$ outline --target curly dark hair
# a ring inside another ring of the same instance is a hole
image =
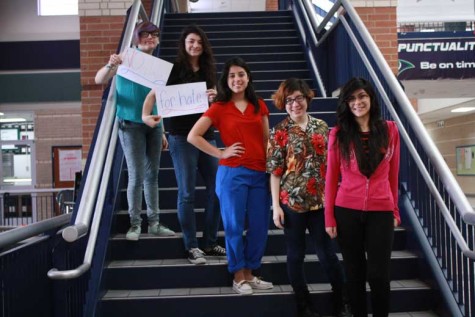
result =
[[[222,73],[218,82],[218,91],[216,101],[221,102],[227,102],[231,100],[232,96],[232,92],[228,85],[228,82],[227,82],[231,66],[237,66],[243,68],[247,74],[249,82],[245,90],[245,96],[248,100],[254,107],[254,113],[258,113],[260,111],[259,98],[254,89],[252,81],[252,77],[250,69],[244,60],[240,57],[233,57],[227,61],[224,65]]]
[[[361,171],[369,171],[369,173],[375,170],[383,157],[382,150],[388,148],[388,128],[386,123],[381,117],[381,113],[379,103],[374,89],[370,82],[362,78],[356,77],[351,79],[341,88],[338,102],[337,113],[337,121],[336,125],[339,129],[337,133],[337,140],[339,149],[343,159],[349,163],[351,150],[354,149],[358,165]],[[369,155],[365,155],[360,135],[361,130],[349,106],[348,101],[352,94],[359,89],[363,89],[370,97],[370,117],[369,122],[370,136],[368,140],[369,151]]]
[[[186,51],[185,46],[185,40],[189,34],[196,34],[201,38],[202,46],[202,53],[199,58],[199,68],[204,74],[206,79],[207,87],[210,88],[216,87],[216,67],[211,45],[206,34],[199,26],[193,24],[187,26],[183,29],[179,40],[178,41],[178,54],[175,62],[181,71],[180,78],[185,78],[193,73],[192,65],[189,60],[189,56]]]

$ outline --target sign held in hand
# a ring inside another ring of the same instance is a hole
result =
[[[132,48],[127,48],[121,55],[122,59],[122,63],[117,70],[117,74],[125,78],[149,88],[152,88],[156,86],[165,86],[172,69],[173,64],[151,55]]]
[[[173,117],[205,112],[208,108],[208,99],[206,93],[206,82],[197,82],[199,83],[194,83],[166,86],[155,86],[154,88],[156,96],[156,101],[157,113],[163,117]]]

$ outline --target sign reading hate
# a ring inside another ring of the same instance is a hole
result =
[[[156,96],[156,101],[157,113],[163,117],[170,117],[186,115],[205,112],[208,108],[208,99],[206,93],[206,82],[197,82],[199,83],[194,83],[166,86],[155,86],[154,89]]]
[[[173,64],[158,58],[152,55],[144,53],[134,48],[128,48],[121,54],[122,62],[117,71],[117,74],[125,78],[149,88],[152,88],[156,86],[165,86],[172,69]]]

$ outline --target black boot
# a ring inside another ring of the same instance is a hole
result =
[[[321,315],[317,313],[311,301],[310,295],[308,291],[309,290],[302,290],[300,291],[296,291],[294,294],[296,302],[297,308],[297,316],[300,317],[321,317]]]

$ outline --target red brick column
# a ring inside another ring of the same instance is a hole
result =
[[[396,7],[361,7],[356,9],[361,18],[366,26],[386,60],[394,74],[397,74],[398,64],[398,51],[397,49],[398,45],[397,30]]]
[[[278,9],[278,0],[266,0],[266,11],[277,11]]]
[[[92,17],[82,16],[80,19],[80,47],[81,79],[82,91],[81,95],[82,105],[82,123],[83,145],[83,157],[86,158],[89,150],[101,105],[101,98],[105,86],[95,84],[94,79],[96,72],[108,62],[110,55],[116,51],[124,24],[125,20],[125,16],[114,16]]]

